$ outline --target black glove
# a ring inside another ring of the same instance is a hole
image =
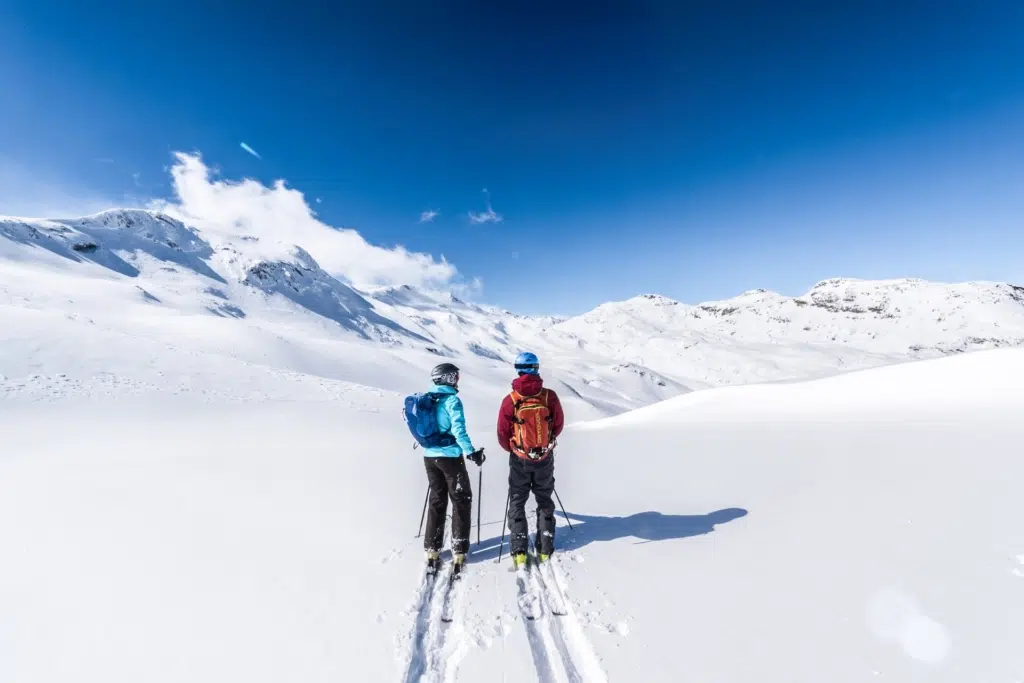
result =
[[[467,456],[466,455],[467,459],[474,463],[478,466],[482,466],[486,459],[483,448],[479,448],[472,453]]]

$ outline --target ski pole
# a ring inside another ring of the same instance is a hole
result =
[[[498,558],[496,562],[499,564],[502,556],[505,530],[509,508],[511,491],[509,488],[506,504],[505,513],[503,517],[503,523],[500,542],[499,547],[499,554]]]
[[[556,489],[553,489],[554,494],[558,503],[571,531],[573,528],[568,516],[566,513]]]
[[[428,485],[427,492],[424,501],[423,510],[421,515],[421,519],[419,525],[419,529],[417,535],[413,538],[417,538],[421,537],[422,533],[423,524],[428,503],[430,490]]]
[[[481,521],[482,499],[482,467],[481,465],[478,475],[478,507],[477,530],[477,545],[480,546],[481,542]]]

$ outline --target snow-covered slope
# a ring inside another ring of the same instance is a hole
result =
[[[362,289],[327,271],[300,245],[203,233],[159,213],[117,210],[74,221],[3,219],[0,229],[0,681],[480,681],[735,681],[1017,680],[1023,676],[1024,550],[1019,532],[1024,349],[964,350],[1021,343],[1021,290],[1004,284],[829,281],[795,300],[762,291],[699,307],[646,296],[567,319],[522,316],[412,287]],[[542,354],[546,380],[561,393],[571,425],[559,443],[557,485],[575,528],[560,527],[554,572],[544,580],[562,586],[568,615],[522,619],[512,575],[496,563],[508,473],[494,441],[494,413],[507,388],[511,358],[524,347]],[[423,388],[426,371],[443,356],[460,363],[471,436],[492,455],[482,470],[482,532],[450,627],[419,608],[420,541],[414,538],[426,476],[397,413],[403,394]],[[954,356],[804,382],[688,391],[705,386],[802,378],[944,354]]]
[[[554,326],[552,332],[568,335],[583,348],[607,355],[612,354],[677,377],[694,386],[802,378],[893,362],[1024,343],[1024,288],[1006,284],[979,282],[946,285],[911,279],[883,281],[834,279],[821,282],[801,297],[788,297],[758,289],[728,300],[690,306],[656,295],[644,295],[625,302],[604,304],[593,311]]]
[[[1021,344],[1024,339],[1024,288],[992,283],[937,284],[914,280],[882,281],[828,280],[798,298],[757,290],[726,301],[690,306],[652,294],[605,305],[577,318],[531,317],[408,286],[361,290],[325,271],[301,245],[270,241],[255,235],[207,235],[159,212],[117,209],[77,220],[0,219],[0,303],[74,316],[130,336],[144,333],[156,342],[186,339],[204,352],[217,347],[229,356],[290,371],[310,372],[334,379],[363,381],[390,373],[373,371],[373,364],[417,366],[417,377],[439,357],[455,359],[484,384],[506,384],[510,361],[525,347],[541,353],[549,380],[568,394],[586,417],[610,415],[704,387],[809,378],[908,360],[979,349]],[[267,355],[267,337],[280,353]],[[354,357],[365,357],[366,365],[353,362]]]
[[[1024,343],[1024,288],[998,283],[941,284],[915,280],[868,281],[835,279],[820,283],[802,297],[787,297],[761,289],[724,301],[689,306],[658,295],[644,295],[627,301],[605,304],[584,315],[568,319],[523,317],[495,308],[462,302],[449,295],[433,295],[408,288],[370,293],[388,317],[440,343],[433,348],[443,355],[475,355],[508,363],[522,347],[537,349],[558,368],[563,359],[586,359],[586,367],[602,370],[602,377],[579,371],[580,383],[591,388],[630,374],[654,384],[672,382],[691,388],[810,378],[909,360]]]
[[[56,356],[47,353],[57,333],[42,331],[49,323],[36,322],[52,316],[62,341],[82,334],[113,339],[103,344],[129,344],[138,337],[194,354],[216,354],[247,363],[401,390],[422,384],[428,370],[442,356],[456,359],[472,380],[466,388],[470,393],[508,385],[511,358],[557,320],[519,316],[466,302],[447,294],[399,288],[362,292],[326,272],[302,246],[268,242],[252,235],[229,240],[218,234],[206,236],[161,213],[121,209],[77,220],[2,219],[0,234],[0,335],[25,345],[0,360],[0,391],[24,390],[23,366],[38,368],[47,383],[56,381],[47,372]],[[647,369],[625,366],[614,359],[551,353],[544,359],[552,385],[563,390],[582,418],[609,415],[686,392],[687,386]],[[88,382],[97,382],[101,393],[106,367],[84,363],[72,368],[78,374],[99,373],[76,379],[78,391],[88,392]],[[133,381],[153,384],[152,372],[176,372],[171,368],[132,368]],[[69,320],[89,326],[81,334],[73,323],[67,331]]]
[[[937,681],[1016,680],[1024,668],[1024,561],[1020,519],[1024,504],[1016,483],[1024,467],[1017,456],[1024,429],[1018,417],[1023,406],[1024,350],[999,350],[854,373],[809,383],[729,388],[696,393],[573,430],[562,460],[561,494],[577,527],[565,542],[586,560],[580,565],[566,552],[561,563],[581,601],[594,600],[581,610],[593,628],[591,640],[604,657],[608,680]],[[624,451],[643,453],[641,462],[622,463]]]
[[[1024,499],[1020,496],[1024,350],[997,350],[849,374],[808,384],[735,387],[694,393],[620,417],[568,429],[557,457],[558,490],[575,529],[560,518],[554,572],[543,579],[562,586],[566,616],[552,616],[550,597],[534,622],[522,618],[508,560],[496,565],[507,469],[496,454],[483,467],[481,531],[450,626],[420,606],[421,540],[414,538],[426,477],[396,415],[401,394],[247,363],[136,338],[114,345],[118,337],[43,311],[24,311],[24,337],[45,348],[46,367],[67,369],[39,404],[44,375],[32,375],[0,400],[0,548],[0,679],[7,681],[308,681],[650,681],[935,681],[1016,680],[1024,667],[1024,543],[1020,531]],[[495,454],[490,415],[502,394],[499,387],[471,397],[467,410],[473,437]],[[75,367],[89,362],[109,369],[104,393],[75,394]],[[148,366],[152,384],[129,381]]]
[[[125,254],[145,253],[158,260],[188,267],[201,275],[217,278],[207,263],[213,249],[196,232],[179,222],[162,214],[136,210],[114,210],[75,220],[23,220],[0,216],[0,239],[0,256],[20,260],[31,260],[31,248],[42,249],[74,262],[90,262],[130,277],[139,276],[139,270],[124,258]],[[14,244],[30,247],[29,253],[13,248]]]

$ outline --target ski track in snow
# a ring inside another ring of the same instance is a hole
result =
[[[525,576],[516,576],[519,589],[517,602],[520,608],[528,642],[536,671],[539,683],[566,683],[566,679],[560,675],[560,667],[554,652],[554,645],[536,594],[529,578]],[[532,620],[527,614],[533,614]]]
[[[410,637],[410,646],[407,665],[402,679],[403,683],[417,683],[421,681],[445,681],[438,676],[444,673],[438,671],[437,651],[444,645],[440,627],[440,613],[443,608],[444,584],[446,577],[438,576],[431,580],[424,576],[413,627]]]
[[[570,681],[577,681],[591,683],[607,683],[608,679],[601,666],[593,646],[576,616],[571,602],[566,595],[565,584],[555,563],[550,562],[536,573],[537,580],[544,589],[545,600],[550,600],[554,595],[561,604],[562,616],[553,616],[551,620],[553,635],[570,677]],[[573,671],[580,678],[573,678]]]
[[[429,585],[424,575],[424,582],[417,597],[414,623],[407,639],[409,643],[403,661],[405,665],[401,681],[405,683],[453,683],[456,679],[458,665],[469,649],[470,641],[467,635],[462,610],[466,586],[452,586],[453,593],[450,603],[454,620],[447,624],[441,619],[445,604],[445,588],[449,582],[451,570],[449,565]]]
[[[547,655],[554,663],[560,673],[564,671],[564,679],[570,683],[583,683],[583,679],[575,663],[573,654],[569,649],[564,639],[560,622],[566,615],[556,615],[552,606],[552,602],[545,586],[540,577],[541,570],[539,566],[531,569],[529,573],[529,578],[532,588],[540,598],[539,603],[541,610],[539,617],[545,636],[544,641],[550,645]],[[562,676],[558,676],[558,680],[563,680]]]
[[[592,646],[575,614],[570,601],[564,597],[564,584],[558,579],[555,568],[549,566],[546,570],[535,566],[529,571],[525,582],[520,579],[519,601],[527,636],[539,683],[607,683],[608,679],[603,670]],[[536,596],[534,619],[529,619],[523,598],[528,591]],[[556,615],[555,610],[564,610],[564,614]]]
[[[576,615],[566,589],[566,584],[555,559],[542,566],[532,566],[524,583],[522,576],[517,576],[520,590],[517,596],[539,683],[609,683],[593,647]],[[533,603],[534,619],[527,618],[525,605],[530,592],[535,598]],[[534,515],[528,515],[532,525]]]
[[[539,683],[609,683],[594,649],[573,607],[557,557],[542,566],[532,566],[528,572],[516,572],[518,588],[516,599]],[[433,582],[428,584],[425,576],[411,608],[413,622],[404,641],[401,683],[452,683],[457,680],[458,665],[474,644],[481,645],[469,630],[465,608],[469,586],[457,586],[451,601],[453,620],[449,623],[443,622],[445,588],[450,576],[450,564],[446,566]],[[535,534],[534,512],[530,513],[531,532]]]

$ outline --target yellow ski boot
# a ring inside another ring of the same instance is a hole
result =
[[[466,555],[463,553],[455,553],[453,559],[451,580],[452,579],[453,581],[459,578],[465,565],[465,561]]]
[[[426,551],[426,573],[431,576],[436,574],[440,566],[440,553],[437,551]]]
[[[512,556],[514,566],[516,570],[521,568],[525,568],[527,564],[527,553],[519,553]]]

